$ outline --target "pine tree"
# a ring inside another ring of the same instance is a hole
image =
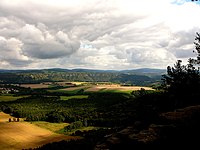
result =
[[[198,33],[197,33],[194,44],[195,44],[195,48],[194,52],[196,52],[197,56],[197,58],[190,58],[188,59],[188,63],[187,65],[183,65],[181,64],[182,62],[183,61],[179,60],[175,63],[173,67],[168,66],[167,69],[167,74],[166,74],[162,76],[163,84],[163,88],[171,95],[175,97],[177,105],[194,104],[200,103],[200,101],[197,100],[200,95],[200,76],[199,67],[198,67],[200,64],[200,34]]]

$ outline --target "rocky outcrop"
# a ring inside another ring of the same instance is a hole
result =
[[[160,114],[160,118],[158,122],[150,125],[146,128],[140,129],[139,127],[141,123],[136,122],[135,125],[126,128],[116,133],[107,136],[104,140],[100,142],[96,145],[95,150],[118,150],[124,149],[128,150],[146,148],[172,148],[184,146],[188,146],[191,148],[196,146],[200,143],[200,139],[198,138],[200,134],[200,105],[196,106],[192,106],[177,110],[173,112],[169,112]]]

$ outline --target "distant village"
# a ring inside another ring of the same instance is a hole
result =
[[[14,94],[19,92],[19,91],[16,87],[20,85],[5,84],[0,84],[0,94]]]
[[[12,88],[10,88],[0,87],[0,94],[9,94],[18,93],[19,91],[19,90]]]

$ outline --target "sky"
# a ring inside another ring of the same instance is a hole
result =
[[[169,66],[172,66],[180,58],[183,62],[187,62],[188,58],[197,56],[193,53],[194,47],[194,43],[196,32],[200,32],[200,20],[197,15],[200,14],[200,7],[199,2],[192,2],[189,0],[13,0],[0,0],[0,69],[33,69],[56,68],[64,68],[68,69],[79,68],[93,69],[114,70],[120,70],[142,68],[154,68],[165,69]]]

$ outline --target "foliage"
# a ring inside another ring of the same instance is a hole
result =
[[[150,85],[153,83],[160,81],[160,77],[154,76],[150,77],[146,75],[137,75],[133,73],[127,73],[129,74],[114,72],[61,72],[57,71],[45,72],[41,72],[33,71],[31,72],[24,72],[4,73],[0,73],[0,82],[1,82],[5,84],[17,84],[30,83],[28,84],[35,83],[49,82],[60,81],[67,81],[71,82],[75,81],[88,82],[108,82],[125,83],[134,85],[145,86]]]
[[[175,102],[178,108],[189,104],[196,104],[200,103],[198,100],[197,101],[200,91],[200,75],[199,68],[198,68],[195,66],[199,64],[200,56],[200,36],[197,32],[197,37],[195,38],[196,42],[194,42],[196,47],[197,55],[197,59],[191,58],[188,60],[188,64],[187,65],[183,65],[181,64],[182,62],[183,61],[179,60],[174,64],[174,67],[167,66],[167,74],[162,76],[164,77],[162,78],[163,82],[163,88],[171,95],[175,97]]]
[[[58,131],[64,128],[64,127],[68,125],[68,123],[52,123],[44,121],[35,121],[31,122],[31,123],[38,126],[42,128],[44,128],[57,133],[60,132]]]
[[[139,89],[141,90],[132,91],[131,94],[135,97],[141,97],[147,94],[153,92],[149,90],[150,91],[148,91],[143,88]]]
[[[197,31],[196,35],[194,45],[195,43],[195,50],[192,52],[196,53],[197,57],[196,59],[192,58],[191,60],[190,58],[191,63],[196,64],[200,64],[200,35]]]
[[[184,93],[193,94],[194,92],[194,94],[198,92],[200,87],[199,88],[200,81],[199,74],[199,70],[195,69],[195,67],[189,61],[189,64],[185,66],[183,65],[181,65],[181,60],[177,60],[179,61],[173,66],[175,67],[169,67],[168,65],[167,72],[168,73],[167,75],[163,75],[163,79],[165,88],[169,91],[176,94],[180,95]]]
[[[81,121],[88,120],[83,124],[87,126],[93,125],[94,126],[104,126],[121,125],[123,120],[127,120],[127,115],[122,113],[122,114],[117,112],[123,112],[122,107],[121,109],[119,104],[124,103],[128,100],[130,96],[126,94],[118,93],[93,93],[86,98],[78,99],[73,98],[66,101],[61,100],[56,96],[34,96],[22,98],[15,101],[9,102],[1,102],[0,105],[1,110],[14,116],[25,118],[28,121],[38,121],[61,122],[67,122],[69,123],[77,121]],[[122,121],[117,121],[119,117]]]
[[[64,122],[65,120],[64,115],[63,117],[62,113],[60,113],[57,111],[53,111],[47,114],[47,121],[52,122],[56,122],[61,123],[59,122]]]
[[[83,122],[81,121],[76,121],[74,122],[73,122],[69,125],[64,128],[65,131],[71,131],[71,130],[80,128],[84,126]]]

